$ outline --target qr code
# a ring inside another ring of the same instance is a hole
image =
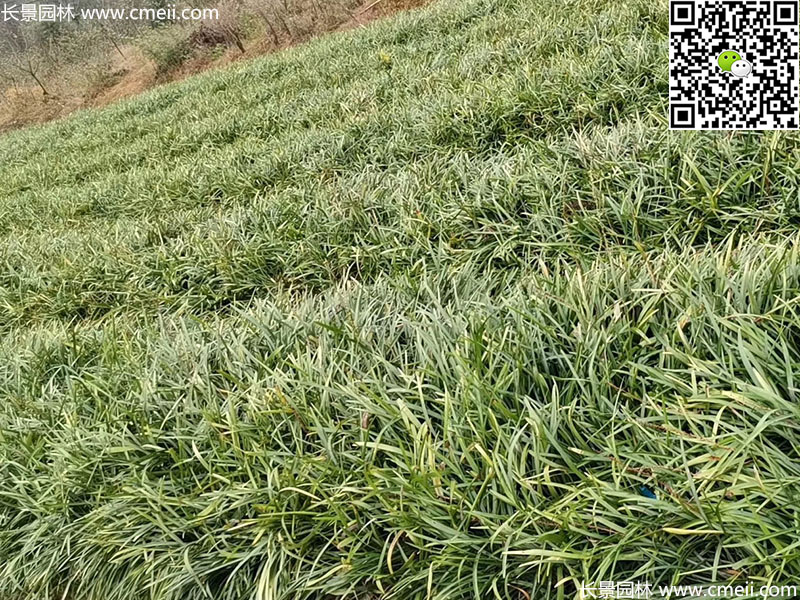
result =
[[[748,129],[753,130],[798,129],[799,93],[798,86],[798,0],[670,0],[670,129]]]

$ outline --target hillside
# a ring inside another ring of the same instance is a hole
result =
[[[328,0],[322,3],[317,0],[201,0],[191,8],[161,0],[82,0],[74,9],[74,16],[60,17],[54,22],[39,19],[35,5],[26,4],[27,20],[21,20],[22,4],[9,4],[0,24],[0,133],[62,118],[81,109],[103,107],[166,83],[181,80],[204,71],[211,70],[297,45],[324,34],[358,27],[400,11],[421,6],[429,0]],[[186,19],[186,12],[199,14],[196,18]],[[173,15],[162,17],[159,11]]]
[[[667,3],[642,0],[439,0],[430,7],[155,90],[107,108],[0,137],[0,598],[75,600],[574,598],[581,581],[794,583],[800,575],[798,368],[800,362],[799,147],[797,134],[667,132]]]

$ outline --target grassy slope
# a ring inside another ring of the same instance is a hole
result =
[[[434,598],[571,596],[580,578],[657,582],[770,578],[786,583],[800,576],[798,369],[800,358],[798,219],[799,138],[794,134],[671,134],[666,131],[666,5],[643,0],[441,0],[433,8],[159,90],[127,103],[0,139],[0,590],[2,598],[174,599],[215,598]]]

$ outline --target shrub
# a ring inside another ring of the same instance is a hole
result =
[[[145,39],[141,46],[145,55],[154,62],[156,69],[156,75],[158,79],[164,79],[183,65],[193,55],[193,46],[190,39],[182,28],[164,28],[163,32],[159,31]]]

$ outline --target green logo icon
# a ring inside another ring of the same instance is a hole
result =
[[[718,57],[717,61],[719,66],[722,71],[731,72],[731,67],[734,62],[742,60],[741,55],[734,51],[729,50],[721,53]]]

